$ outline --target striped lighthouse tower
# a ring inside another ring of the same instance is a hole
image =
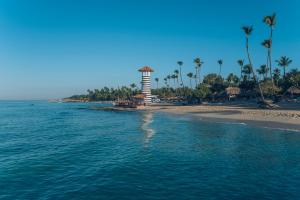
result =
[[[145,66],[138,70],[142,73],[142,93],[145,97],[144,98],[144,102],[147,104],[151,104],[151,72],[154,72],[154,70],[147,66]]]

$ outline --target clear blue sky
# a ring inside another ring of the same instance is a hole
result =
[[[274,60],[283,54],[294,60],[290,68],[300,67],[300,1],[296,0],[193,0],[65,0],[0,0],[0,99],[41,99],[65,97],[77,93],[85,93],[86,89],[92,89],[107,86],[127,85],[133,82],[140,83],[140,74],[136,71],[140,66],[149,65],[155,69],[154,77],[162,78],[176,69],[176,61],[180,60],[184,62],[183,70],[185,74],[194,70],[193,59],[199,56],[204,62],[202,74],[218,71],[217,59],[222,58],[224,62],[222,74],[226,75],[231,72],[239,73],[239,69],[236,63],[237,59],[245,57],[244,42],[244,35],[241,30],[241,25],[254,25],[254,31],[250,41],[255,67],[264,64],[266,55],[265,49],[259,44],[269,36],[269,30],[262,22],[262,17],[276,12],[278,16],[277,26],[274,35]]]

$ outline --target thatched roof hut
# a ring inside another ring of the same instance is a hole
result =
[[[134,99],[143,99],[143,101],[146,96],[145,94],[137,94],[131,97]]]
[[[240,94],[241,91],[239,87],[230,87],[226,88],[226,91],[227,95],[236,95]]]
[[[287,91],[289,93],[293,95],[296,94],[296,95],[300,95],[300,88],[295,86],[291,86]]]

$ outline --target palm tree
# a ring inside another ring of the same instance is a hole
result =
[[[195,57],[194,62],[196,66],[195,69],[196,67],[196,72],[194,76],[196,77],[195,79],[196,83],[196,86],[200,81],[200,70],[203,63],[200,58],[196,58]]]
[[[231,86],[237,83],[238,83],[239,79],[237,76],[232,73],[230,73],[227,78],[227,81],[229,84]]]
[[[276,23],[276,13],[272,13],[274,14],[270,16],[266,16],[263,18],[263,22],[269,26],[270,28],[270,36],[269,40],[270,42],[270,47],[268,49],[269,65],[270,73],[270,77],[273,82],[272,73],[272,47],[273,31],[275,27]]]
[[[177,84],[177,88],[179,85],[179,79],[178,81],[179,76],[176,74],[175,73],[175,77]]]
[[[265,80],[266,78],[268,73],[267,66],[265,65],[261,65],[259,69],[257,69],[257,72],[260,76],[260,80],[262,80],[262,76]]]
[[[260,68],[258,69],[256,69],[256,70],[259,75],[259,80],[262,80],[262,74],[263,74]]]
[[[174,83],[174,88],[175,86],[176,75],[174,74],[172,74],[171,77],[173,79]]]
[[[164,77],[165,85],[168,86],[168,80],[169,79],[165,78]]]
[[[260,69],[265,80],[267,78],[268,74],[268,69],[267,65],[262,65],[261,64]]]
[[[260,68],[258,69],[256,69],[256,71],[259,75],[259,79],[260,81],[263,80],[262,78],[265,74],[263,70]]]
[[[249,62],[250,67],[253,77],[254,80],[257,84],[258,82],[259,92],[260,90],[260,95],[262,99],[263,102],[264,100],[264,98],[260,84],[257,80],[255,73],[253,69],[253,66],[251,58],[249,51],[249,37],[253,31],[253,27],[251,26],[246,26],[242,27],[242,28],[245,34],[246,38],[246,50]]]
[[[242,73],[246,75],[244,76],[246,76],[248,80],[250,80],[251,68],[249,64],[247,64],[243,66],[243,68]]]
[[[171,75],[167,75],[167,78],[169,82],[169,86],[170,84]]]
[[[273,72],[273,77],[276,82],[277,87],[278,85],[278,84],[280,77],[280,69],[276,68],[275,68]]]
[[[133,84],[130,84],[130,86],[132,89],[136,88],[136,84],[135,83],[131,83]]]
[[[195,81],[195,87],[197,87],[197,77],[194,73],[193,77]]]
[[[220,59],[217,61],[220,67],[219,70],[219,77],[221,73],[221,69],[223,62],[223,61],[224,60]]]
[[[266,67],[267,65],[267,68],[270,63],[270,52],[271,44],[271,40],[265,40],[261,43],[263,47],[264,46],[268,51],[267,60],[267,62]],[[271,74],[270,76],[271,80],[273,80]]]
[[[289,65],[292,63],[292,60],[289,58],[285,56],[283,56],[278,60],[276,60],[276,61],[280,67],[283,67],[284,74],[284,78],[286,74],[286,69],[288,66]]]
[[[157,84],[157,90],[158,88],[159,78],[155,78],[155,80]]]
[[[179,66],[179,72],[181,84],[182,87],[184,87],[183,79],[182,76],[182,72],[181,68],[183,64],[183,62],[181,61],[177,61],[177,63]]]
[[[244,64],[244,60],[241,59],[237,61],[238,65],[240,66],[240,70],[241,76],[240,78],[242,78],[242,72]]]
[[[179,84],[178,78],[179,76],[179,70],[174,70],[174,75],[175,73],[176,77],[177,84]]]
[[[192,83],[193,73],[191,72],[186,75],[189,77],[190,82],[190,86],[192,89]]]

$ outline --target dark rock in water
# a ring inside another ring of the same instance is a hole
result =
[[[129,108],[113,107],[108,107],[98,106],[94,106],[89,108],[92,110],[96,110],[111,111],[135,111],[135,109]]]

